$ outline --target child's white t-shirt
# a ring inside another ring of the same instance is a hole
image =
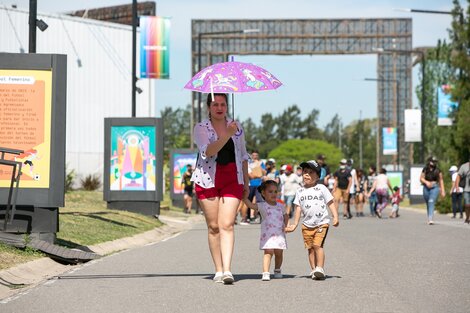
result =
[[[312,228],[316,227],[320,225],[328,224],[330,221],[327,208],[327,204],[334,199],[332,195],[328,189],[322,184],[318,184],[313,187],[300,187],[297,191],[294,202],[293,203],[300,206],[303,215],[303,219],[302,224],[307,227]]]

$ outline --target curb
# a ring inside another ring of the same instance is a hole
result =
[[[74,265],[65,265],[57,262],[47,257],[43,257],[2,271],[0,271],[0,303],[6,303],[8,299],[26,291],[51,278],[62,274],[82,266],[86,263]],[[156,243],[190,229],[192,224],[204,221],[202,216],[196,215],[185,221],[176,218],[161,216],[159,218],[165,225],[140,234],[94,245],[87,247],[94,252],[104,257],[115,252],[141,247],[151,243]]]

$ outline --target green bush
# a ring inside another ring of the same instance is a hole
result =
[[[66,170],[66,176],[65,191],[68,192],[72,191],[73,189],[73,185],[76,175],[75,170],[73,169],[69,171]]]
[[[98,174],[89,174],[89,175],[84,178],[86,179],[81,179],[81,185],[84,190],[90,191],[94,191],[98,189],[101,185],[101,183],[100,178]]]

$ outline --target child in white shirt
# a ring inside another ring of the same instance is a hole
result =
[[[303,170],[303,178],[304,186],[298,189],[294,200],[295,208],[294,224],[286,226],[286,232],[291,232],[295,230],[300,220],[301,212],[303,216],[302,225],[302,231],[305,247],[308,251],[309,262],[312,270],[310,274],[311,278],[320,280],[325,279],[324,264],[325,256],[323,247],[328,231],[330,219],[328,214],[327,205],[333,216],[333,226],[339,226],[338,211],[333,198],[329,190],[322,184],[318,184],[321,168],[315,160],[311,160],[300,164]]]

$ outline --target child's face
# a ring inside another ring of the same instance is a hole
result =
[[[263,190],[262,194],[265,200],[272,203],[277,201],[277,195],[278,191],[277,186],[273,185],[269,185]]]
[[[302,173],[303,179],[305,185],[310,185],[315,184],[318,180],[319,178],[316,172],[313,170],[309,168],[304,168]]]

